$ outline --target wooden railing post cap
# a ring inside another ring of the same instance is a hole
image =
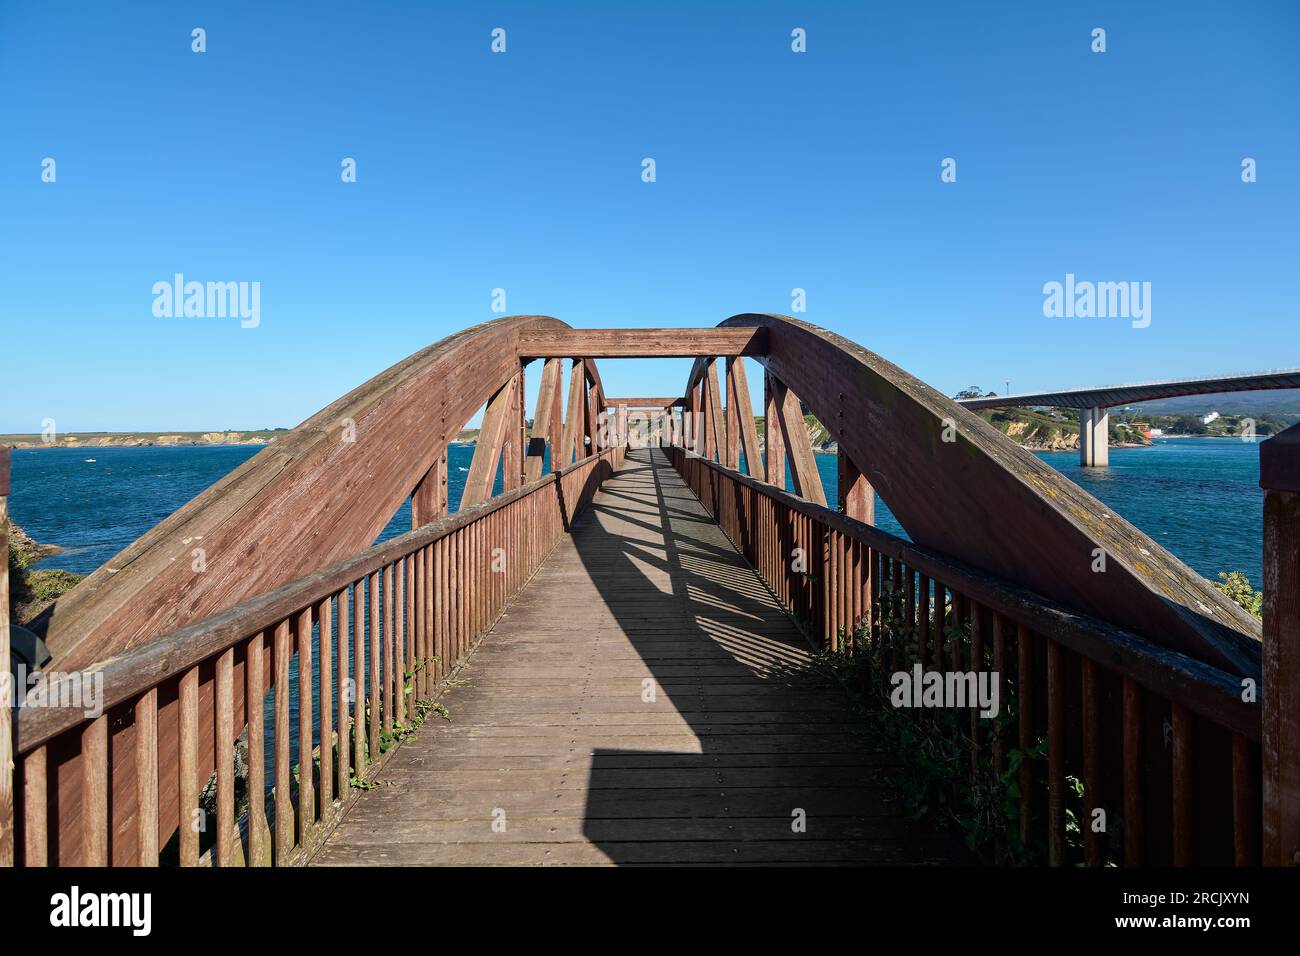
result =
[[[1260,447],[1260,487],[1266,490],[1300,492],[1300,422],[1263,442]]]

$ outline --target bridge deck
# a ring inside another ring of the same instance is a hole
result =
[[[809,647],[759,579],[657,450],[635,452],[498,622],[443,697],[452,719],[432,720],[396,752],[382,772],[387,785],[362,794],[314,857],[316,865],[434,864],[925,863],[962,859],[951,839],[908,823],[887,785],[896,763],[870,746],[839,688],[809,671]],[[792,813],[806,811],[806,833],[793,832]]]

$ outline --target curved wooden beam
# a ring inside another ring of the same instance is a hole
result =
[[[1252,677],[1260,671],[1260,624],[1145,534],[974,414],[877,355],[847,339],[797,319],[769,314],[742,314],[723,321],[723,327],[760,327],[768,329],[768,354],[755,360],[799,395],[857,465],[914,541],[1215,666]]]
[[[437,462],[464,423],[519,370],[519,336],[558,333],[570,326],[545,316],[516,316],[481,324],[443,339],[389,368],[304,421],[157,525],[61,598],[43,617],[46,642],[59,669],[85,668],[148,640],[357,553],[371,545],[403,501]]]

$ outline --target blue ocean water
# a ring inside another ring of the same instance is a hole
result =
[[[1125,518],[1203,576],[1215,580],[1220,571],[1243,570],[1257,589],[1262,586],[1262,517],[1263,495],[1259,485],[1259,445],[1232,438],[1159,439],[1152,447],[1110,448],[1110,468],[1081,468],[1077,452],[1044,452],[1037,456]],[[835,455],[816,455],[828,502],[837,501],[837,471]],[[907,536],[880,497],[876,500],[876,525],[903,538]]]
[[[164,447],[13,450],[12,518],[39,542],[62,545],[65,552],[40,564],[86,574],[260,449],[254,446]],[[1082,469],[1074,452],[1043,453],[1038,456],[1123,516],[1200,573],[1213,579],[1220,570],[1244,570],[1259,587],[1261,569],[1262,493],[1258,486],[1258,445],[1234,439],[1166,439],[1148,448],[1112,449],[1109,469]],[[453,512],[459,503],[473,450],[471,445],[453,445],[449,451],[449,494]],[[828,500],[837,500],[836,460],[833,455],[816,456]],[[403,504],[378,540],[385,540],[410,528],[409,505]],[[891,533],[906,536],[884,503],[877,499],[877,525]]]

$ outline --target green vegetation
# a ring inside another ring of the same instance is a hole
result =
[[[36,569],[31,566],[51,553],[57,553],[59,549],[37,544],[16,525],[9,521],[3,526],[8,545],[8,562],[10,577],[10,619],[17,624],[25,624],[34,618],[57,598],[71,589],[83,577],[64,570],[50,569]]]
[[[968,848],[986,863],[1006,865],[1038,865],[1046,862],[1046,847],[1038,843],[1027,846],[1020,842],[1020,774],[1026,764],[1036,787],[1046,775],[1048,744],[1041,734],[1025,752],[1014,748],[1019,718],[1019,690],[1013,674],[1006,677],[1008,692],[1001,697],[998,717],[978,720],[979,747],[972,746],[971,710],[954,708],[913,709],[892,706],[890,675],[906,662],[918,660],[917,630],[907,617],[905,595],[885,582],[877,614],[879,625],[875,636],[860,630],[847,649],[820,655],[819,662],[844,684],[874,739],[902,761],[902,772],[896,782],[904,810],[917,820],[924,820],[962,833]],[[1081,780],[1066,776],[1065,813],[1067,854],[1074,859],[1082,859],[1084,811]],[[943,608],[945,642],[958,641],[969,655],[970,625],[957,624],[950,601]],[[1003,769],[995,770],[989,739],[1000,731],[1007,745]],[[1045,833],[1045,799],[1036,798],[1032,833]],[[990,670],[991,661],[971,662],[973,670]],[[1123,820],[1116,820],[1112,827],[1122,828]],[[972,770],[972,752],[977,754]]]
[[[1234,602],[1257,618],[1262,617],[1263,592],[1254,589],[1247,575],[1239,570],[1230,572],[1219,572],[1217,582],[1213,582],[1213,586]]]

